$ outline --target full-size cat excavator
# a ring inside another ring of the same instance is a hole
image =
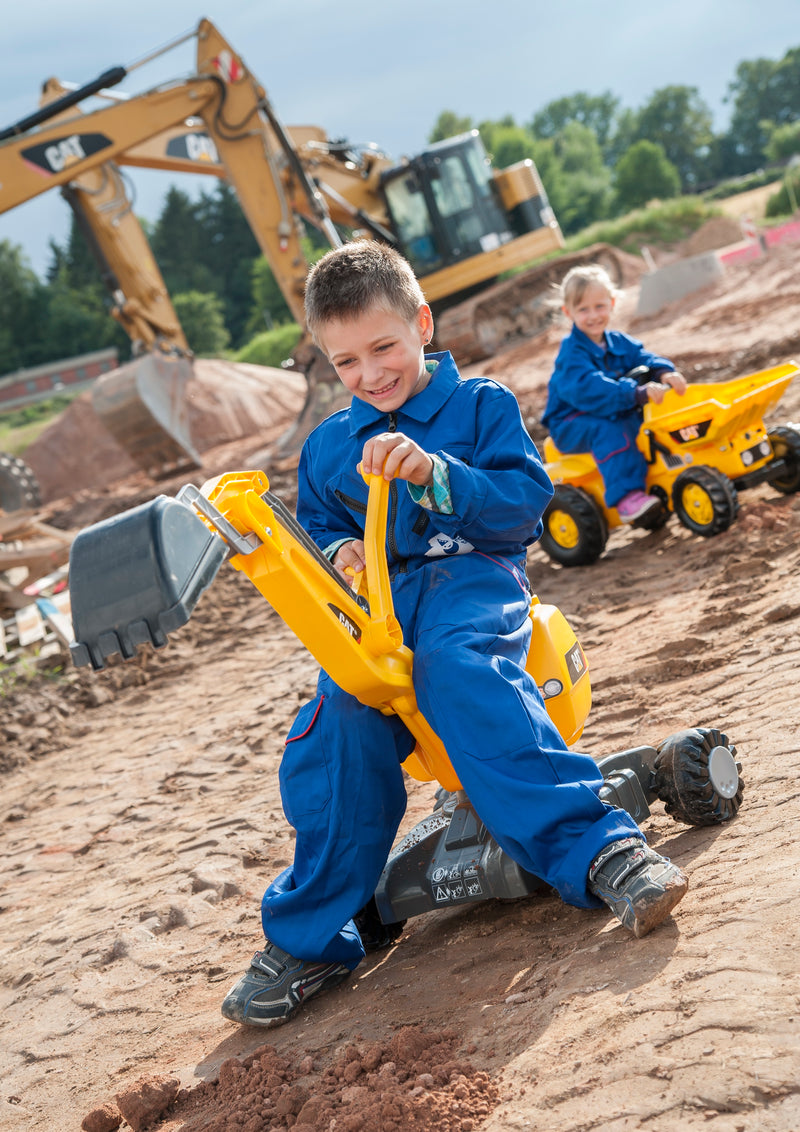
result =
[[[534,165],[529,159],[503,170],[493,170],[476,131],[442,141],[398,165],[374,146],[358,147],[329,139],[319,126],[283,127],[258,79],[210,21],[203,19],[191,36],[197,40],[195,73],[126,98],[112,91],[135,68],[113,67],[86,85],[71,90],[54,79],[44,85],[40,109],[0,133],[0,213],[60,186],[96,252],[115,302],[114,313],[134,341],[135,361],[96,382],[93,404],[100,417],[140,466],[155,476],[201,463],[187,431],[185,389],[191,374],[191,355],[158,268],[125,193],[120,164],[216,174],[229,180],[296,321],[303,325],[302,295],[308,264],[301,245],[304,220],[317,227],[334,247],[354,235],[391,242],[409,259],[437,316],[437,340],[463,363],[489,356],[511,339],[536,332],[546,320],[544,299],[549,285],[574,263],[601,258],[619,280],[620,270],[613,249],[600,246],[538,266],[498,283],[498,276],[563,248],[563,238]],[[284,455],[298,447],[311,427],[330,411],[338,389],[326,360],[304,339],[294,356],[310,385],[305,407],[283,445]],[[99,94],[107,104],[87,111],[80,105]],[[140,65],[191,37],[183,36],[135,65]]]

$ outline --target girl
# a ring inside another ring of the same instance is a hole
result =
[[[573,323],[572,331],[562,341],[549,384],[546,409],[542,421],[561,452],[591,452],[603,477],[606,506],[616,508],[623,523],[639,525],[660,506],[658,498],[645,492],[647,465],[636,441],[643,418],[642,407],[648,399],[660,405],[669,386],[682,396],[687,387],[686,381],[669,360],[646,351],[641,342],[621,332],[608,329],[617,293],[606,271],[596,265],[574,267],[564,278],[560,290],[562,310]],[[648,366],[650,379],[641,384],[626,374],[636,366]]]

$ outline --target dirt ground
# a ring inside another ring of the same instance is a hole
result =
[[[800,496],[780,496],[765,486],[743,495],[740,517],[725,534],[703,541],[673,520],[661,532],[613,532],[605,556],[594,566],[566,571],[532,548],[528,565],[535,591],[569,615],[589,658],[595,702],[579,748],[597,757],[699,724],[718,727],[735,743],[747,786],[739,818],[717,829],[679,825],[657,803],[643,825],[649,843],[687,869],[691,888],[670,922],[637,942],[604,912],[574,909],[548,894],[513,903],[492,902],[417,917],[392,948],[369,956],[348,982],[311,1002],[294,1023],[268,1033],[229,1024],[219,1014],[219,1002],[260,942],[259,902],[265,883],[292,859],[292,837],[281,812],[276,773],[286,727],[315,684],[315,664],[244,578],[225,570],[169,647],[107,671],[17,685],[1,702],[2,830],[0,933],[0,1129],[60,1131],[155,1127],[162,1132],[253,1132],[294,1127],[295,1132],[467,1132],[712,1129],[716,1132],[795,1132],[800,1126],[800,975],[798,969],[800,698],[796,692],[800,652]],[[785,248],[728,272],[721,284],[637,322],[635,284],[620,299],[618,324],[674,360],[690,379],[720,379],[799,357],[800,248]],[[489,372],[516,390],[534,436],[561,325],[471,372]],[[73,529],[160,491],[136,474],[98,492],[85,491],[52,504],[53,520]],[[207,453],[210,471],[248,466],[253,438]],[[410,782],[405,830],[431,809],[433,787]],[[800,380],[795,380],[771,420],[800,422]],[[292,473],[283,470],[273,483],[291,501]]]

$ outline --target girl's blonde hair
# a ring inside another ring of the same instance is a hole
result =
[[[598,265],[594,264],[573,267],[563,279],[559,289],[559,296],[561,305],[571,309],[579,303],[590,286],[598,286],[606,290],[612,299],[616,299],[619,293],[606,270]]]

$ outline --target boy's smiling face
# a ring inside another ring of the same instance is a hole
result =
[[[425,367],[423,348],[432,335],[433,324],[430,308],[424,303],[411,323],[397,313],[375,305],[356,317],[328,321],[318,336],[323,349],[347,390],[354,396],[387,413],[395,411],[427,384],[429,376]]]

